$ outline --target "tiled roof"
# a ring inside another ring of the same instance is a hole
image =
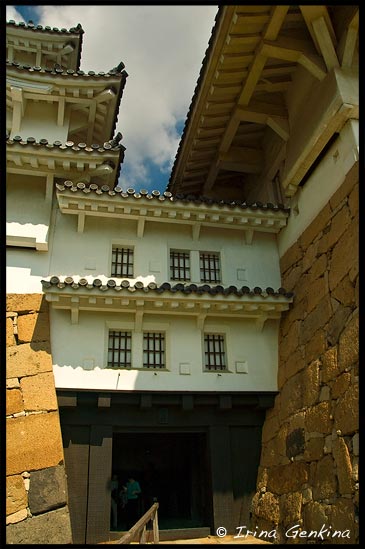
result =
[[[42,286],[45,289],[55,286],[61,289],[66,287],[76,290],[80,288],[85,288],[89,290],[97,288],[101,293],[108,290],[117,292],[122,291],[131,292],[140,291],[145,293],[151,291],[160,294],[166,292],[174,293],[179,292],[186,294],[194,293],[198,295],[204,294],[217,295],[234,295],[238,297],[248,296],[275,297],[283,297],[291,299],[294,294],[282,288],[275,290],[270,287],[263,289],[260,287],[255,287],[251,290],[248,286],[237,287],[233,285],[226,287],[219,285],[215,286],[211,286],[207,284],[200,285],[179,283],[172,285],[167,282],[158,285],[152,282],[145,286],[142,281],[138,281],[132,284],[126,279],[121,280],[109,279],[104,283],[100,278],[95,278],[91,283],[85,278],[81,278],[76,282],[73,277],[68,276],[64,277],[63,281],[57,276],[51,276],[49,280],[41,280]]]
[[[18,70],[27,70],[30,72],[36,72],[53,76],[64,76],[81,77],[104,78],[102,79],[108,78],[111,76],[121,76],[124,80],[123,85],[128,75],[128,74],[124,69],[124,65],[122,62],[116,67],[112,69],[107,72],[97,72],[91,71],[85,72],[81,70],[65,69],[56,66],[52,68],[43,68],[39,66],[32,66],[28,64],[22,64],[16,61],[12,62],[7,59],[6,63],[8,67],[14,68]]]
[[[125,151],[125,147],[119,143],[113,142],[113,139],[102,144],[92,144],[89,146],[84,143],[79,143],[77,144],[71,141],[68,141],[64,143],[58,140],[51,142],[44,138],[38,141],[33,137],[21,138],[23,137],[17,135],[10,139],[8,133],[6,137],[7,141],[7,144],[12,145],[15,143],[25,146],[31,145],[37,147],[45,147],[48,149],[52,149],[57,148],[63,150],[84,151],[88,153],[93,152],[118,152],[121,150]]]
[[[120,187],[110,188],[107,184],[99,188],[95,183],[88,186],[83,183],[74,183],[67,179],[63,184],[56,184],[57,190],[61,192],[69,190],[86,194],[93,192],[100,195],[104,193],[110,196],[119,196],[123,198],[131,198],[135,199],[146,198],[151,200],[162,201],[167,200],[171,202],[193,203],[197,204],[214,205],[225,207],[257,210],[257,209],[289,212],[291,210],[282,204],[276,205],[269,203],[239,201],[221,200],[216,200],[202,196],[197,197],[193,195],[178,194],[174,195],[167,191],[161,193],[157,190],[149,191],[142,188],[138,193],[134,188],[129,188],[125,191]]]
[[[26,23],[22,22],[17,23],[13,20],[10,20],[5,23],[9,26],[17,27],[25,29],[31,29],[32,31],[39,32],[39,31],[44,32],[51,32],[67,34],[81,34],[81,35],[85,32],[82,28],[81,24],[77,24],[77,26],[69,29],[63,28],[52,27],[48,26],[36,25],[30,20]]]

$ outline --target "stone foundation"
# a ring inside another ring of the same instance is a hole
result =
[[[321,537],[307,537],[310,530],[320,530],[323,524],[327,531],[322,533],[324,543],[358,543],[358,457],[359,453],[358,434],[358,283],[358,168],[356,164],[330,201],[281,259],[282,286],[295,293],[293,307],[282,316],[280,333],[278,382],[279,390],[274,407],[267,412],[262,438],[262,451],[256,492],[252,504],[253,528],[277,531],[276,543],[321,543]],[[308,534],[287,538],[289,528],[296,525]],[[342,531],[342,537],[330,538],[334,530]]]
[[[71,527],[67,502],[67,492],[62,440],[50,349],[49,319],[48,306],[41,294],[9,294],[7,298],[6,329],[7,362],[6,419],[7,442],[6,463],[7,472],[6,483],[6,540],[8,544],[63,544],[72,543]]]

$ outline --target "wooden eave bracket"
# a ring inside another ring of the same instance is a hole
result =
[[[197,329],[203,329],[206,318],[222,317],[234,319],[251,319],[260,332],[266,321],[272,319],[280,319],[281,313],[289,308],[292,298],[277,298],[264,297],[249,299],[243,302],[239,298],[216,301],[210,297],[200,298],[189,296],[176,297],[176,293],[167,297],[157,296],[151,291],[151,298],[147,294],[142,297],[133,292],[126,296],[118,294],[111,296],[109,292],[104,295],[98,290],[88,290],[86,295],[80,287],[77,291],[77,295],[73,295],[66,289],[53,288],[44,290],[47,302],[57,309],[69,309],[71,316],[71,324],[78,324],[80,309],[101,312],[127,312],[135,315],[135,330],[141,332],[144,314],[160,314],[186,316],[192,316],[196,318]]]
[[[205,211],[176,209],[160,206],[156,209],[148,205],[136,204],[129,204],[117,201],[110,197],[83,197],[63,192],[56,192],[59,207],[61,212],[65,214],[77,215],[77,232],[84,232],[86,216],[96,216],[123,219],[130,219],[136,221],[136,233],[138,238],[143,238],[147,221],[159,221],[163,223],[174,223],[190,225],[192,238],[195,242],[199,240],[202,227],[218,227],[244,231],[247,244],[251,244],[254,231],[276,233],[287,224],[288,213],[281,211],[261,211],[254,214],[245,210],[238,212],[232,210],[224,212],[220,209],[214,210],[210,209]]]
[[[351,118],[358,119],[359,103],[358,76],[350,71],[344,71],[340,68],[334,68],[315,91],[313,96],[308,97],[308,105],[318,98],[325,98],[327,102],[321,110],[316,109],[297,122],[297,127],[292,128],[292,134],[298,136],[295,143],[288,142],[287,146],[286,163],[283,174],[282,185],[286,197],[292,197],[297,190],[299,184],[330,138],[343,127],[347,120]]]

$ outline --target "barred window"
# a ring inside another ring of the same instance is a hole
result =
[[[177,280],[190,281],[190,253],[185,251],[171,250],[170,253],[170,276],[171,280]]]
[[[112,257],[111,276],[133,278],[133,249],[125,247],[121,248],[117,247],[113,247],[112,252]]]
[[[108,355],[108,367],[115,368],[126,368],[131,367],[131,332],[123,331],[119,331],[111,330],[109,332]]]
[[[165,368],[165,337],[164,333],[150,332],[145,332],[143,335],[143,368]]]
[[[217,283],[221,282],[220,271],[220,261],[219,254],[214,252],[200,252],[200,276],[201,282],[210,282]]]
[[[225,339],[223,335],[213,334],[205,334],[204,337],[205,366],[205,369],[211,371],[219,371],[226,370]]]

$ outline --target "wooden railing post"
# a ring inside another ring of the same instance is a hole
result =
[[[153,526],[153,543],[159,543],[158,519],[158,515],[157,511],[159,506],[158,502],[155,502],[151,507],[137,522],[131,529],[118,540],[113,543],[120,544],[129,544],[137,537],[140,543],[146,543],[146,527],[148,522],[152,520]]]

